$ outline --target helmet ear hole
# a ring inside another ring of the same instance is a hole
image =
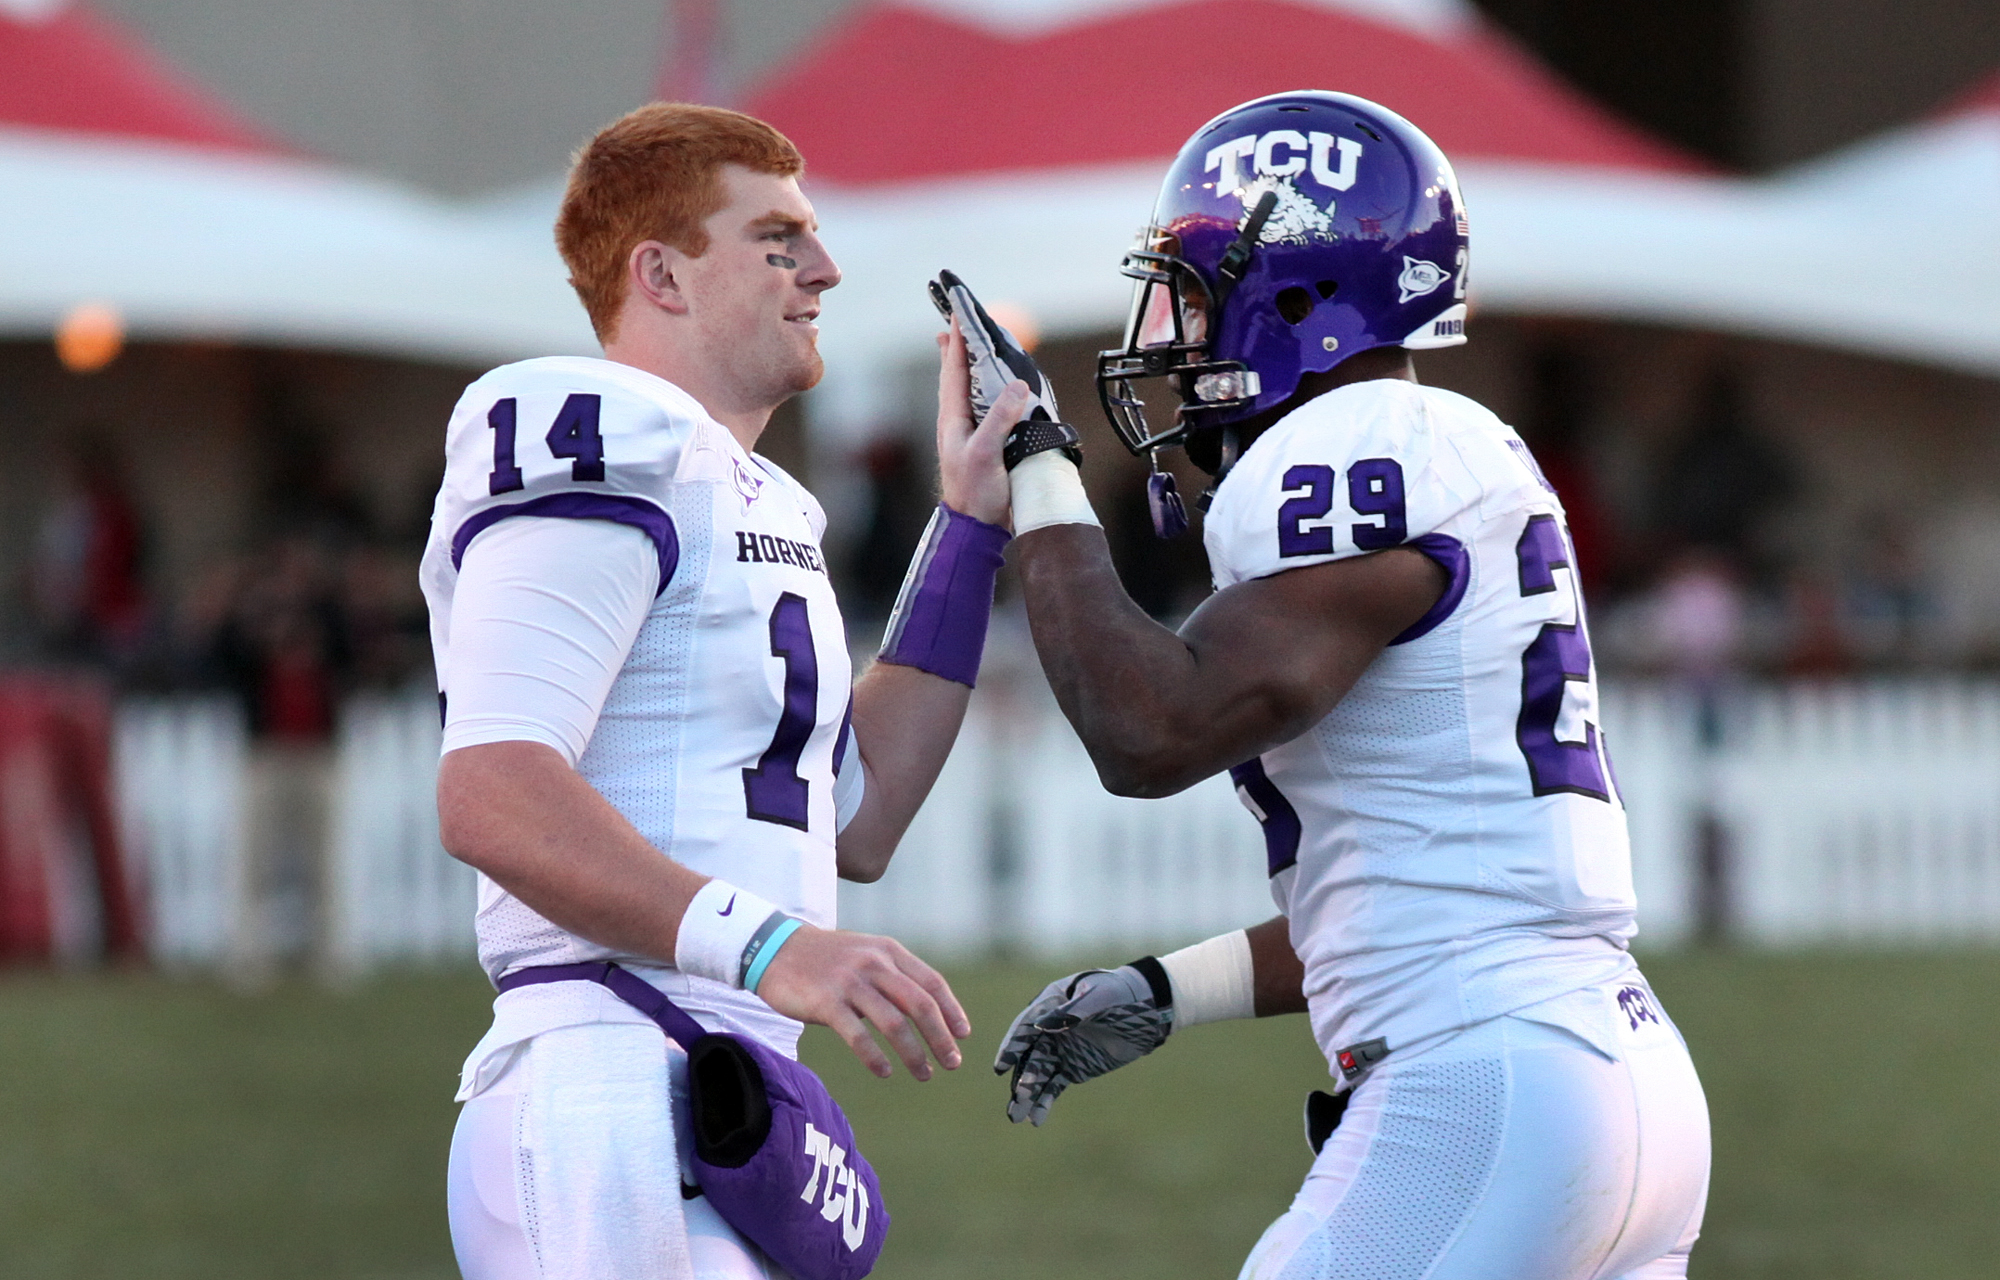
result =
[[[1281,317],[1290,325],[1297,325],[1308,317],[1316,305],[1316,299],[1304,288],[1293,286],[1280,291],[1274,300],[1274,304]]]
[[[1316,283],[1315,288],[1321,300],[1331,299],[1335,294],[1338,288],[1338,282],[1333,280],[1321,280]]]

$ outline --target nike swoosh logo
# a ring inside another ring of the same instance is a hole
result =
[[[684,1201],[701,1197],[704,1193],[700,1186],[682,1181],[680,1185],[681,1194]]]
[[[720,910],[718,914],[725,917],[729,915],[733,912],[733,908],[738,896],[733,894],[731,900],[724,909]]]

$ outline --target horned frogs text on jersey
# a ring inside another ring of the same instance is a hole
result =
[[[661,588],[609,693],[576,769],[653,844],[687,867],[730,881],[819,926],[833,926],[836,893],[834,776],[845,747],[851,671],[842,623],[819,549],[825,519],[815,499],[780,469],[750,454],[681,389],[641,370],[594,358],[544,358],[501,367],[471,384],[455,408],[447,435],[447,467],[422,571],[440,673],[446,673],[453,589],[460,560],[477,534],[514,514],[612,520],[645,529],[661,555]],[[482,876],[477,929],[482,964],[494,978],[513,968],[623,957],[560,929]]]
[[[1457,394],[1393,379],[1346,385],[1305,403],[1257,438],[1217,491],[1204,536],[1218,587],[1408,543],[1446,569],[1450,582],[1435,606],[1377,657],[1329,716],[1304,735],[1232,770],[1240,795],[1263,824],[1275,896],[1304,966],[1316,1037],[1328,1054],[1381,1037],[1392,1052],[1610,977],[1626,968],[1635,915],[1625,817],[1600,730],[1590,647],[1561,505],[1515,433],[1484,408]]]

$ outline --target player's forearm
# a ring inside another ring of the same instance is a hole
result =
[[[971,691],[966,685],[908,666],[877,662],[855,685],[853,719],[854,748],[868,767],[867,793],[859,809],[837,839],[838,870],[843,878],[867,883],[882,876],[902,837],[936,781],[963,722]]]
[[[671,860],[654,847],[554,750],[537,742],[500,742],[462,748],[446,754],[440,764],[438,790],[441,841],[450,854],[475,867],[554,924],[604,946],[674,964],[680,917],[707,877]]]
[[[1089,750],[1106,787],[1119,794],[1150,797],[1173,793],[1302,734],[1327,714],[1387,645],[1436,602],[1446,583],[1439,567],[1418,550],[1399,548],[1240,582],[1209,597],[1176,634],[1151,621],[1127,597],[1115,576],[1102,532],[1093,526],[1063,522],[1017,537],[1017,558],[1037,648],[1061,706]]]
[[[1146,615],[1127,595],[1114,570],[1102,530],[1088,524],[1057,524],[1017,537],[1009,556],[1018,566],[1036,649],[1061,709],[1085,744],[1106,788],[1120,795],[1159,796],[1181,790],[1234,760],[1211,763],[1186,729],[1197,673],[1195,657],[1181,638]]]
[[[1303,991],[1304,969],[1289,939],[1289,923],[1286,917],[1279,916],[1246,930],[1252,958],[1254,1011],[1257,1018],[1306,1012],[1308,1007]]]

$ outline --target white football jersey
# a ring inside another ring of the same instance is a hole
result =
[[[807,491],[775,465],[749,453],[691,397],[669,382],[622,364],[589,358],[543,358],[500,367],[470,385],[448,425],[446,471],[422,568],[440,680],[447,680],[453,591],[460,559],[478,533],[515,514],[608,520],[644,529],[659,552],[662,585],[596,720],[577,771],[655,846],[686,866],[740,886],[817,926],[833,927],[836,895],[834,778],[847,745],[851,674],[844,629],[820,549],[825,514]],[[658,962],[620,954],[560,929],[482,875],[477,925],[480,961],[493,979],[519,967],[614,959],[657,969]],[[451,689],[444,687],[441,702],[449,719]],[[720,987],[703,998],[727,999]]]
[[[1304,735],[1232,770],[1241,798],[1264,825],[1273,893],[1304,966],[1315,1034],[1329,1058],[1381,1038],[1392,1053],[1624,972],[1635,913],[1626,822],[1601,730],[1590,644],[1562,507],[1517,435],[1485,408],[1460,395],[1398,379],[1345,385],[1305,403],[1258,437],[1218,488],[1204,532],[1217,587],[1405,544],[1417,547],[1446,569],[1451,581],[1433,609],[1386,648],[1326,718]]]

